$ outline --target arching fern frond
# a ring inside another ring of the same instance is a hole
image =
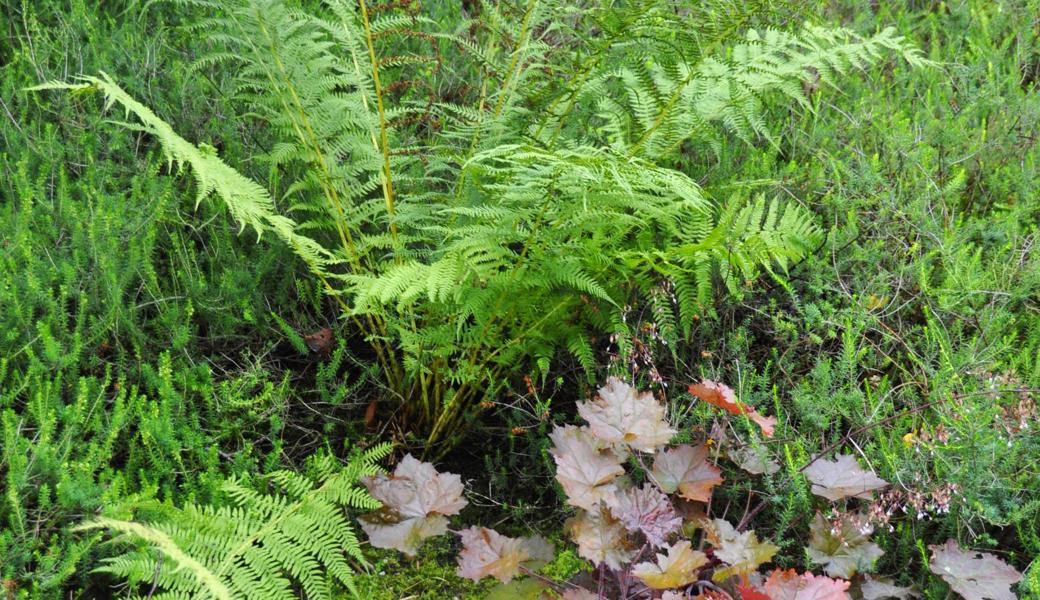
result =
[[[78,92],[97,90],[104,95],[107,109],[116,103],[123,108],[126,115],[133,115],[140,121],[140,125],[122,124],[127,127],[140,129],[154,136],[159,142],[170,164],[181,168],[188,165],[197,185],[196,204],[214,193],[222,199],[233,217],[240,223],[243,229],[249,225],[259,235],[266,231],[272,231],[291,247],[314,268],[321,268],[333,261],[329,252],[314,240],[298,233],[296,224],[290,219],[276,213],[273,200],[265,188],[237,171],[217,156],[215,149],[204,144],[197,146],[178,135],[171,126],[129,95],[106,74],[102,72],[101,77],[83,76],[75,78],[83,83],[50,82],[30,89],[39,90],[57,89]]]
[[[373,510],[381,505],[357,484],[359,477],[379,473],[378,461],[390,454],[390,444],[382,444],[353,455],[345,467],[332,463],[332,457],[318,458],[312,467],[323,481],[285,470],[271,474],[271,481],[281,493],[263,494],[233,479],[225,484],[224,491],[232,504],[218,507],[188,505],[156,523],[141,523],[101,518],[77,527],[81,530],[106,529],[120,535],[116,540],[144,546],[108,560],[98,569],[126,580],[150,598],[161,599],[266,600],[331,599],[338,584],[357,596],[349,559],[365,564],[351,519],[344,509]],[[163,591],[154,594],[153,585]]]
[[[889,27],[870,37],[862,37],[846,29],[807,25],[800,33],[791,33],[775,30],[749,31],[742,43],[733,46],[724,54],[708,55],[693,63],[657,58],[638,63],[626,63],[593,79],[583,94],[585,102],[597,106],[596,113],[605,125],[602,131],[606,141],[618,151],[651,159],[660,159],[675,151],[682,142],[692,138],[715,145],[721,144],[715,126],[719,125],[745,140],[772,136],[764,120],[764,101],[769,94],[778,94],[804,107],[809,105],[802,83],[817,77],[823,83],[833,85],[839,76],[874,63],[895,53],[913,67],[928,64],[918,50]]]

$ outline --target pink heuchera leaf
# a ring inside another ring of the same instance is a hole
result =
[[[556,477],[567,495],[567,503],[588,510],[595,510],[603,499],[613,495],[617,488],[612,483],[616,477],[625,473],[616,454],[611,450],[602,448],[598,443],[586,430],[571,426],[558,427],[549,435],[555,445],[550,451],[557,465]]]
[[[710,499],[712,488],[722,482],[721,470],[707,462],[708,448],[702,444],[697,446],[683,445],[663,452],[655,458],[651,474],[654,480],[665,493],[673,493],[678,491],[680,496],[689,500],[706,502]]]
[[[833,501],[848,497],[871,499],[873,491],[889,486],[888,482],[880,478],[873,472],[862,469],[853,455],[838,455],[834,461],[829,461],[825,459],[818,459],[802,471],[808,479],[813,483],[812,488],[813,493]]]
[[[577,403],[579,414],[589,423],[592,434],[607,443],[618,445],[625,444],[636,450],[652,453],[660,446],[667,444],[677,431],[670,427],[665,417],[665,407],[655,399],[650,392],[639,393],[637,389],[615,377],[609,377],[605,386],[600,389],[598,397],[590,402]]]
[[[566,530],[577,545],[579,555],[595,564],[604,563],[612,569],[621,569],[622,565],[631,561],[636,552],[623,525],[606,511],[597,510],[593,512],[583,511],[567,522]]]
[[[738,583],[736,586],[736,590],[740,595],[740,600],[771,600],[769,596],[751,585],[746,585],[742,583]]]
[[[649,587],[655,589],[663,589],[676,588],[688,585],[698,579],[697,570],[708,562],[707,556],[702,552],[692,550],[691,543],[684,540],[666,548],[667,554],[656,554],[656,563],[646,562],[634,566],[632,573]]]
[[[512,538],[504,536],[493,530],[481,527],[471,527],[460,532],[463,548],[458,557],[458,565],[457,574],[461,577],[477,581],[485,577],[491,576],[506,584],[520,572],[520,566],[533,561],[546,561],[552,558],[553,547],[541,538]]]
[[[907,600],[921,595],[909,587],[902,587],[894,585],[889,580],[877,579],[867,576],[862,584],[860,589],[864,600],[882,600],[886,598],[894,598],[900,600]]]
[[[849,600],[849,596],[844,592],[851,586],[848,581],[836,580],[823,576],[815,576],[810,573],[799,575],[792,569],[786,571],[774,570],[764,585],[765,591],[771,600]]]
[[[632,488],[618,492],[614,498],[606,500],[612,514],[623,523],[629,531],[639,531],[644,534],[648,542],[655,546],[664,546],[667,537],[681,528],[683,520],[675,510],[667,496],[648,483],[639,488]]]
[[[373,497],[383,503],[382,508],[359,519],[362,527],[374,547],[396,549],[410,556],[414,556],[421,542],[428,537],[443,534],[447,527],[447,521],[443,516],[457,514],[468,502],[462,497],[463,489],[460,476],[449,473],[438,473],[432,464],[419,461],[409,454],[403,458],[391,477],[383,474],[372,477],[362,477],[361,481]]]
[[[728,386],[722,383],[704,379],[701,383],[689,385],[688,391],[694,396],[717,407],[721,408],[734,415],[745,415],[759,426],[764,437],[772,437],[777,420],[772,417],[766,417],[760,414],[753,408],[736,400],[735,392]]]
[[[823,566],[826,574],[833,577],[850,578],[858,572],[870,569],[874,562],[884,554],[883,550],[876,544],[870,542],[869,536],[872,531],[864,518],[845,515],[839,520],[836,532],[833,523],[818,513],[810,529],[811,537],[807,551],[811,561]]]
[[[364,477],[360,480],[368,489],[372,496],[404,517],[425,517],[430,514],[451,515],[457,514],[468,503],[462,496],[464,489],[459,476],[451,473],[438,473],[431,463],[421,462],[408,453],[399,463],[391,477],[383,474],[372,477]]]
[[[447,533],[448,520],[442,516],[432,516],[424,518],[409,518],[401,520],[380,510],[361,517],[359,521],[368,538],[371,545],[376,548],[395,549],[409,556],[415,556],[419,547],[425,539]]]
[[[932,545],[928,547],[933,553],[930,563],[931,570],[949,584],[952,589],[967,600],[1015,600],[1016,594],[1009,588],[1022,579],[1022,574],[1012,567],[992,554],[969,550],[962,550],[954,539],[949,539],[945,545]]]
[[[729,523],[721,518],[703,522],[706,539],[714,547],[714,556],[730,566],[716,570],[714,577],[718,581],[722,581],[734,575],[747,575],[757,570],[760,565],[771,560],[779,548],[768,542],[759,541],[754,531],[739,532]]]

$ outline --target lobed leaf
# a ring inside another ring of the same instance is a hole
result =
[[[555,444],[550,451],[557,465],[556,478],[566,492],[568,504],[588,510],[595,510],[602,501],[616,492],[616,487],[612,482],[625,472],[616,454],[604,447],[583,428],[567,426],[556,428],[549,436]]]
[[[1018,571],[992,554],[969,550],[962,550],[954,539],[948,539],[945,545],[931,545],[932,556],[930,564],[931,571],[940,577],[950,585],[951,589],[967,600],[1015,600],[1016,594],[1009,588],[1024,577]]]
[[[894,598],[900,600],[908,600],[921,595],[909,587],[902,587],[894,585],[889,580],[877,579],[867,576],[859,589],[864,600],[882,600],[886,598]]]
[[[708,403],[723,409],[733,415],[745,415],[759,426],[764,437],[772,437],[776,423],[776,417],[766,417],[760,414],[753,408],[736,400],[735,392],[725,384],[709,380],[704,380],[700,383],[690,385],[687,390],[694,396]]]
[[[460,476],[449,473],[439,473],[432,464],[419,461],[409,454],[403,458],[391,477],[384,474],[362,477],[361,482],[366,486],[373,497],[383,503],[382,508],[358,519],[374,547],[396,549],[413,557],[424,539],[445,533],[447,526],[445,516],[457,514],[468,502],[462,497],[463,489]]]
[[[667,493],[678,492],[681,497],[693,501],[707,502],[711,496],[712,489],[723,481],[720,470],[708,462],[708,448],[702,444],[697,446],[683,445],[664,451],[656,457],[651,471],[651,475],[660,488]]]
[[[657,547],[663,546],[668,536],[680,530],[683,520],[676,511],[666,495],[651,485],[645,484],[640,488],[632,488],[620,491],[607,502],[611,512],[630,531],[643,533],[649,543]]]
[[[532,569],[532,563],[543,563],[552,559],[554,552],[553,546],[541,537],[521,538],[512,538],[504,536],[493,530],[481,527],[471,527],[460,532],[463,548],[458,557],[457,575],[475,581],[491,576],[504,583],[511,581],[519,572],[522,565]]]
[[[588,422],[592,434],[607,443],[617,445],[626,445],[636,450],[652,453],[659,447],[668,443],[677,431],[670,427],[665,417],[665,407],[655,399],[652,393],[648,392],[639,393],[637,389],[615,377],[610,377],[604,387],[600,388],[597,398],[590,402],[577,403],[579,414]]]
[[[825,459],[818,459],[802,471],[812,483],[812,492],[831,501],[836,501],[848,497],[871,499],[873,491],[889,486],[888,482],[880,478],[874,473],[860,467],[854,456],[850,455],[838,455],[834,461],[829,461]]]
[[[649,587],[655,589],[665,589],[683,587],[697,580],[698,569],[709,562],[707,556],[702,552],[692,550],[691,543],[684,540],[666,548],[667,554],[656,554],[656,563],[650,562],[645,562],[634,566],[632,573]]]
[[[818,512],[810,528],[811,536],[807,552],[813,562],[824,566],[824,570],[827,575],[849,579],[858,572],[870,570],[875,561],[885,553],[877,544],[870,542],[869,535],[872,531],[869,525],[862,525],[867,519],[845,515],[840,518],[836,532],[832,523]]]
[[[623,524],[604,510],[580,511],[577,516],[569,520],[565,528],[572,539],[578,545],[578,554],[597,565],[603,563],[613,569],[621,569],[623,564],[630,562],[635,555],[637,548],[634,548]]]
[[[844,592],[851,586],[848,581],[836,580],[823,576],[816,576],[810,573],[799,575],[792,569],[784,571],[774,569],[764,586],[766,593],[771,600],[849,600],[849,596]]]
[[[757,570],[760,565],[771,560],[779,548],[771,543],[759,541],[754,531],[739,532],[729,523],[721,518],[703,522],[707,541],[714,547],[714,556],[730,566],[717,570],[714,577],[718,582],[735,575],[747,575]]]

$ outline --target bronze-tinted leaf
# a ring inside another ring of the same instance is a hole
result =
[[[878,477],[875,473],[862,469],[853,455],[838,455],[834,461],[823,459],[818,459],[802,471],[812,483],[812,492],[829,500],[835,501],[848,497],[871,499],[873,491],[889,486],[888,482]]]
[[[623,523],[628,530],[642,532],[652,545],[659,547],[664,545],[668,536],[678,531],[683,522],[666,495],[650,484],[645,484],[640,488],[632,488],[616,492],[616,496],[607,502],[612,514]]]
[[[665,493],[673,493],[678,491],[679,495],[688,500],[707,502],[710,498],[712,488],[723,481],[720,470],[708,462],[708,448],[702,444],[697,446],[683,445],[662,452],[655,458],[651,474],[652,478]]]
[[[620,475],[624,474],[624,470],[616,454],[609,449],[604,447],[584,429],[572,426],[556,427],[550,436],[555,445],[550,451],[557,465],[557,478],[566,493],[568,504],[589,510],[596,510],[601,501],[615,493],[616,487],[612,482]]]
[[[870,570],[875,561],[883,555],[882,549],[876,544],[870,542],[869,535],[873,532],[866,519],[848,515],[843,516],[836,524],[824,518],[818,512],[810,529],[811,537],[807,551],[811,560],[817,564],[824,566],[825,573],[830,576],[849,579],[858,572]]]
[[[756,475],[767,474],[772,475],[780,470],[780,465],[771,459],[766,449],[760,446],[748,445],[734,450],[730,450],[726,455],[741,468],[749,473]]]
[[[665,416],[665,407],[649,392],[640,393],[633,387],[615,377],[610,377],[595,399],[590,402],[577,404],[579,413],[588,423],[592,434],[607,443],[617,445],[626,445],[634,449],[645,452],[653,452],[660,446],[666,445],[677,432],[669,426]]]
[[[655,589],[666,589],[683,587],[697,580],[697,570],[708,562],[708,558],[704,553],[692,550],[691,542],[683,540],[667,548],[667,554],[656,554],[656,562],[645,562],[634,566],[632,573],[649,587]]]
[[[459,476],[451,473],[439,473],[431,463],[421,462],[408,453],[399,463],[391,477],[383,474],[372,477],[363,477],[361,481],[373,496],[387,507],[406,517],[424,517],[431,514],[455,515],[468,503],[462,496],[464,489]]]
[[[378,548],[395,549],[409,556],[415,556],[419,547],[425,539],[446,533],[448,521],[445,517],[435,515],[427,517],[402,518],[398,515],[378,511],[361,517],[359,521],[368,538],[371,545]]]
[[[520,572],[520,566],[533,561],[544,562],[547,554],[550,559],[552,555],[552,546],[542,538],[512,538],[504,536],[493,530],[481,527],[471,527],[460,532],[463,548],[458,557],[458,566],[457,575],[475,581],[491,576],[506,584]]]
[[[448,521],[443,516],[457,514],[468,502],[462,497],[463,487],[458,475],[447,473],[438,473],[432,464],[419,461],[408,454],[398,465],[392,477],[384,474],[360,479],[373,497],[383,503],[382,508],[359,519],[362,527],[375,547],[396,549],[413,557],[425,538],[445,533]]]
[[[875,579],[867,575],[860,588],[864,600],[881,600],[888,599],[907,600],[921,596],[910,587],[902,587],[894,585],[889,580],[881,579]]]
[[[768,542],[761,542],[753,531],[738,532],[731,524],[721,518],[703,522],[706,538],[714,549],[714,556],[730,566],[716,570],[714,577],[719,582],[735,575],[741,576],[754,572],[761,565],[771,560],[779,548]]]
[[[612,569],[621,569],[622,565],[631,561],[637,550],[633,545],[622,523],[603,510],[591,511],[579,511],[577,516],[569,520],[565,528],[573,541],[577,544],[579,555],[595,564],[604,563]]]
[[[815,576],[809,572],[799,575],[792,569],[785,571],[777,570],[773,571],[765,584],[765,591],[771,600],[849,600],[849,596],[844,592],[851,586],[848,581],[836,580],[823,576]]]
[[[1015,600],[1016,596],[1010,587],[1022,579],[1022,574],[1012,567],[992,554],[961,549],[955,540],[949,539],[945,545],[931,545],[932,556],[930,564],[931,570],[949,584],[952,589],[967,600]]]

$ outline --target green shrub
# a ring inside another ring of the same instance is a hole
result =
[[[849,31],[808,26],[796,33],[750,31],[742,42],[736,33],[749,13],[707,12],[704,33],[685,33],[689,26],[663,1],[574,13],[572,23],[550,27],[569,6],[550,3],[493,8],[481,19],[510,30],[470,28],[468,34],[419,33],[415,28],[432,26],[425,17],[388,12],[370,16],[364,3],[330,2],[329,10],[313,15],[267,1],[203,3],[216,15],[196,28],[214,33],[220,48],[201,64],[235,64],[239,76],[231,89],[250,116],[268,124],[277,138],[263,156],[276,176],[264,187],[233,170],[208,144],[192,144],[105,75],[36,89],[100,90],[158,139],[172,164],[191,167],[199,201],[215,191],[243,226],[278,236],[303,259],[369,343],[393,395],[403,400],[406,427],[424,435],[428,452],[443,453],[459,439],[464,421],[520,367],[568,349],[591,375],[595,368],[592,335],[611,335],[627,355],[629,332],[623,316],[628,290],[644,294],[665,282],[675,288],[679,312],[672,318],[687,328],[708,303],[713,271],[732,288],[764,268],[772,273],[804,255],[817,238],[817,228],[799,207],[740,194],[722,205],[710,201],[691,178],[668,167],[685,143],[718,148],[721,129],[746,139],[767,135],[761,98],[771,93],[805,104],[801,83],[810,69],[826,82],[891,52],[920,65],[918,54],[890,29],[864,39]],[[435,94],[423,107],[411,77],[431,78],[424,88],[439,89],[439,70],[476,73],[482,89],[449,104]],[[647,43],[644,53],[633,53],[626,36],[637,30]],[[545,77],[555,69],[574,69],[569,78]],[[275,209],[280,194],[289,201],[287,209]]]

